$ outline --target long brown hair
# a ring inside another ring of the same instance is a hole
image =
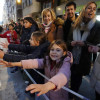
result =
[[[64,41],[62,40],[56,40],[54,41],[53,41],[50,45],[48,49],[48,53],[47,54],[48,56],[53,45],[55,44],[62,48],[64,53],[65,52],[66,52],[66,56],[65,54],[62,58],[61,56],[60,62],[59,62],[55,65],[57,68],[61,67],[61,66],[63,63],[64,58],[67,56],[67,50],[68,52],[67,47]],[[51,58],[50,59],[50,55],[49,58],[49,60],[50,66],[52,62],[53,62]],[[44,59],[44,65],[47,66],[46,63],[46,56]]]
[[[73,25],[73,28],[77,28],[76,27],[80,28],[80,25],[83,20],[83,19],[85,15],[86,8],[91,4],[94,3],[96,6],[97,8],[97,4],[93,1],[89,2],[83,7],[83,8],[78,17]]]

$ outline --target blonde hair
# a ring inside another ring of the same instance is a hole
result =
[[[86,8],[91,4],[94,3],[96,6],[97,8],[97,4],[93,1],[89,2],[83,7],[83,8],[75,22],[73,26],[74,28],[78,27],[79,29],[81,22],[82,22],[85,15]]]
[[[51,13],[51,15],[53,22],[56,18],[56,15],[53,9],[51,8],[45,8],[44,10],[43,8],[42,15],[42,23],[44,20],[44,15],[48,14],[46,13],[49,12]]]

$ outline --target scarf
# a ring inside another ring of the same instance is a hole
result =
[[[93,27],[96,21],[96,18],[94,18],[90,21],[88,22],[90,23],[86,24],[83,22],[81,23],[80,28],[78,28],[74,29],[73,34],[73,40],[76,41],[85,41],[90,33],[90,31]],[[82,47],[77,45],[73,47],[72,51],[74,62],[72,63],[76,64],[79,64],[80,57],[81,55],[81,49]],[[82,35],[81,34],[81,30],[84,31]]]
[[[49,28],[50,30],[50,26],[52,22],[52,20],[50,23],[46,25],[46,24],[43,23],[43,25],[45,28],[45,33],[48,33]]]

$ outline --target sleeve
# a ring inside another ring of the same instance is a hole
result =
[[[0,37],[5,38],[7,38],[7,34],[8,32],[3,33],[5,34],[0,34]]]
[[[22,60],[29,59],[34,59],[39,57],[40,55],[41,54],[35,52],[32,54],[25,55],[21,55],[9,54],[4,54],[3,60],[11,62],[18,62]],[[35,53],[36,53],[36,54],[35,55]]]
[[[36,48],[29,45],[19,44],[9,44],[8,46],[9,50],[15,50],[19,52],[23,52],[26,53],[30,51],[30,50],[34,50]]]
[[[53,77],[48,81],[50,81],[56,85],[57,86],[57,90],[64,86],[65,85],[66,85],[70,78],[71,73],[70,68],[70,61],[65,61],[67,62],[64,62],[58,73]]]
[[[22,60],[21,63],[22,63],[23,69],[28,69],[39,68],[43,68],[43,59],[30,59],[28,60]]]

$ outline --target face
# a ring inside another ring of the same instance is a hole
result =
[[[54,61],[58,60],[63,56],[65,55],[63,49],[57,45],[55,44],[51,47],[50,51],[50,55],[49,53],[51,59]]]
[[[46,25],[48,24],[52,21],[52,17],[50,12],[47,12],[46,15],[43,16],[43,20]]]
[[[75,16],[75,12],[76,10],[73,5],[69,5],[71,6],[67,6],[66,9],[66,13],[68,18],[70,19],[74,17]]]
[[[31,23],[26,20],[24,20],[24,24],[25,28],[30,28],[32,25],[32,23]]]
[[[23,27],[23,21],[20,21],[20,23]]]
[[[93,3],[92,3],[86,8],[85,13],[85,18],[91,19],[94,18],[94,17],[96,13],[96,5]]]
[[[29,41],[30,42],[30,46],[39,46],[39,41],[36,41],[35,37],[33,36],[32,35]]]
[[[9,26],[9,30],[13,30],[14,27],[10,25]]]

